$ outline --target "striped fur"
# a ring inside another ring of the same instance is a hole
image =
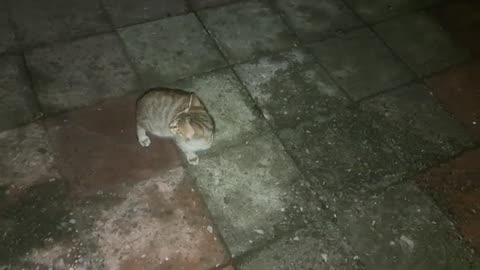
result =
[[[149,146],[150,140],[147,133],[160,137],[175,139],[177,144],[185,154],[190,164],[198,164],[198,157],[195,152],[209,149],[213,142],[215,130],[215,125],[213,119],[203,103],[195,94],[181,90],[164,88],[157,88],[147,91],[137,102],[136,116],[137,124],[137,136],[140,144],[145,147]]]

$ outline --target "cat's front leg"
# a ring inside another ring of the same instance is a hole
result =
[[[194,165],[198,165],[199,161],[199,159],[198,155],[193,152],[185,152],[186,157],[189,164]]]
[[[145,129],[139,126],[137,126],[137,135],[138,141],[142,147],[147,147],[150,145],[151,141],[147,134]]]

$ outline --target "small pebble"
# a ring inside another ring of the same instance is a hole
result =
[[[255,229],[254,231],[259,234],[262,235],[264,234],[264,231],[260,229]]]
[[[70,219],[69,222],[71,224],[75,224],[76,222],[76,220],[74,219]]]
[[[292,239],[295,241],[299,241],[300,240],[298,236],[296,236]]]
[[[212,234],[213,232],[213,227],[209,225],[208,227],[207,225],[207,231]]]
[[[327,254],[323,253],[322,252],[321,256],[325,263],[326,262],[328,261],[328,257]]]
[[[411,239],[404,235],[403,234],[400,238],[400,240],[407,244],[409,247],[413,249],[415,245],[413,241]]]

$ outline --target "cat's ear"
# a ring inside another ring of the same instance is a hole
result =
[[[188,106],[186,110],[186,112],[190,111],[190,108],[191,110],[194,95],[195,94],[191,93]]]

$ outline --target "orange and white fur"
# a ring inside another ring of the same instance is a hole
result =
[[[140,144],[144,147],[148,147],[151,142],[149,134],[164,138],[173,138],[186,157],[188,162],[194,166],[200,161],[196,152],[209,149],[213,143],[215,130],[215,125],[213,119],[200,99],[195,94],[181,90],[164,88],[157,88],[147,91],[137,102],[136,114],[137,130],[137,137]]]

